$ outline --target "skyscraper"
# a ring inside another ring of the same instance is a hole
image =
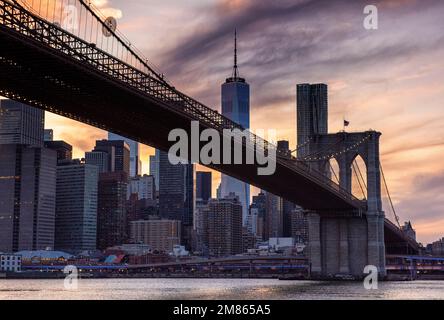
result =
[[[308,241],[308,223],[306,215],[301,207],[297,206],[295,206],[295,207],[291,212],[291,237],[293,237],[297,243],[307,243]]]
[[[191,247],[192,229],[193,225],[195,204],[194,175],[194,164],[179,164],[175,165],[171,164],[168,158],[168,153],[160,151],[159,174],[159,213],[162,218],[172,220],[180,220],[182,224],[182,243],[189,248]]]
[[[105,249],[112,246],[122,244],[128,240],[127,227],[127,220],[126,203],[128,179],[126,172],[120,171],[116,172],[99,173],[98,202],[97,225],[97,247],[100,249]]]
[[[130,167],[129,176],[132,177],[139,175],[141,175],[142,169],[142,167],[139,154],[139,144],[138,142],[121,136],[110,132],[108,134],[108,140],[114,141],[115,140],[121,140],[125,141],[128,145],[130,149]]]
[[[168,153],[161,151],[160,153],[159,172],[159,212],[161,217],[173,220],[180,220],[184,226],[192,226],[193,222],[194,203],[195,199],[194,188],[194,164],[179,164],[175,165],[171,164],[168,158]]]
[[[157,148],[155,151],[155,155],[150,156],[150,175],[154,176],[155,182],[156,191],[160,190],[159,189],[159,168],[160,156],[160,152]]]
[[[56,213],[55,244],[55,249],[75,253],[84,250],[95,250],[97,238],[97,212],[98,190],[98,167],[93,165],[83,163],[77,159],[76,160],[59,162],[57,169]]]
[[[293,203],[285,199],[281,198],[282,212],[282,217],[283,231],[282,236],[285,237],[291,237],[291,213],[295,206]],[[291,157],[291,154],[289,146],[289,141],[285,140],[282,140],[277,142],[277,147],[279,151],[283,154],[288,155],[286,156]]]
[[[265,238],[268,239],[273,237],[276,238],[283,236],[283,199],[280,197],[269,192],[266,192],[266,205],[265,230]]]
[[[253,196],[253,200],[250,209],[250,213],[249,211],[250,216],[248,220],[251,223],[246,225],[252,233],[260,240],[266,240],[265,233],[266,204],[266,195],[262,190],[257,196]]]
[[[305,155],[309,154],[309,146],[306,145],[310,137],[316,134],[324,134],[328,133],[328,89],[326,84],[297,84],[297,133],[298,157],[302,157]]]
[[[244,78],[239,77],[237,58],[237,35],[235,32],[234,61],[233,72],[231,77],[226,79],[225,83],[221,86],[221,95],[222,115],[239,124],[245,129],[249,129],[250,125],[250,89],[249,85]],[[238,196],[242,206],[243,223],[245,223],[248,212],[250,201],[250,186],[243,182],[222,173],[221,182],[221,197],[224,197],[228,195],[232,192]]]
[[[129,179],[128,192],[127,199],[129,199],[131,194],[137,194],[137,199],[142,199],[155,200],[155,186],[154,177],[150,175],[145,175],[143,176],[133,177]]]
[[[101,151],[92,151],[90,152],[86,152],[85,154],[85,158],[86,164],[93,165],[97,166],[99,170],[99,173],[107,172],[111,171],[109,161],[110,161],[110,157],[108,153],[109,152]],[[114,148],[112,148],[113,152],[114,154]]]
[[[206,202],[211,198],[212,190],[212,173],[210,172],[197,171],[196,174],[196,199],[200,199],[205,202]]]
[[[204,211],[204,227],[207,233],[208,234],[203,238],[208,242],[206,246],[211,256],[220,256],[233,255],[242,253],[242,207],[236,195],[233,193],[223,199],[212,199],[208,202],[208,206]]]
[[[44,132],[44,141],[53,141],[53,137],[54,135],[53,133],[53,129],[45,129]]]
[[[45,148],[18,144],[0,145],[0,251],[7,252],[15,252],[21,250],[36,250],[54,247],[54,234],[56,195],[56,152]]]
[[[43,146],[44,136],[44,111],[13,100],[0,100],[0,144],[25,144],[37,146]]]
[[[98,140],[94,149],[93,152],[97,151],[106,152],[108,153],[108,159],[109,169],[106,171],[112,172],[116,172],[123,171],[129,175],[130,171],[130,148],[128,144],[123,140],[112,140],[114,141],[106,140]]]
[[[44,144],[45,148],[51,149],[57,152],[57,160],[60,161],[68,161],[72,160],[72,145],[69,144],[64,141],[56,141],[50,140],[52,141],[46,141],[45,139]]]

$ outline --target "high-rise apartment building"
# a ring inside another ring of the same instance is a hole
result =
[[[214,256],[224,256],[233,255],[241,253],[243,249],[242,240],[243,229],[242,224],[242,205],[236,195],[233,193],[223,199],[212,199],[208,202],[208,206],[204,211],[204,223],[206,234],[205,239],[208,241],[207,246],[209,255]]]
[[[139,220],[130,222],[130,229],[131,241],[134,243],[141,243],[149,245],[154,250],[163,251],[170,254],[173,250],[173,246],[180,245],[181,235],[181,222],[178,220]]]

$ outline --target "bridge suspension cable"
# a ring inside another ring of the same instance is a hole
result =
[[[365,192],[363,187],[361,183],[360,176],[359,177],[360,174],[362,179],[362,176],[360,172],[359,167],[355,161],[355,159],[352,163],[352,168],[356,178],[361,191],[364,198],[364,199],[368,198],[366,196],[366,192]],[[358,176],[358,171],[359,169],[359,174]],[[367,189],[365,185],[366,190],[367,192]],[[357,166],[358,168],[357,170],[356,168]]]
[[[321,152],[315,152],[303,158],[302,160],[307,161],[320,161],[327,160],[331,158],[336,157],[348,152],[357,148],[371,137],[371,135],[369,134],[354,144],[348,147],[344,147],[342,150],[334,152],[330,152],[329,154],[323,155],[318,155],[323,153]]]
[[[107,17],[101,11],[91,0],[86,1],[82,0],[46,0],[46,5],[42,5],[43,0],[37,1],[31,0],[10,0],[15,4],[71,33],[88,42],[92,45],[111,54],[131,66],[149,74],[161,82],[167,83],[165,76],[159,70],[159,68],[149,61],[147,57],[126,38],[124,34],[120,32],[116,25],[106,23]]]
[[[380,171],[382,176],[384,185],[386,190],[389,201],[390,206],[392,210],[394,217],[398,227],[402,230],[400,222],[400,219],[395,210],[391,196],[388,188],[386,180],[381,162],[379,162]]]
[[[105,37],[102,33],[101,40],[106,40],[108,52],[104,49],[105,43],[101,48],[92,31],[88,34],[85,30],[89,30],[84,24],[75,34],[66,30],[56,23],[56,18],[53,22],[31,12],[18,3],[24,0],[0,0],[2,11],[0,18],[0,24],[12,33],[19,33],[22,38],[36,42],[45,49],[61,58],[92,68],[106,78],[116,80],[122,85],[128,86],[149,98],[154,98],[185,117],[200,121],[207,127],[219,130],[237,128],[244,131],[244,128],[221,114],[179,91],[158,77],[146,68],[142,70],[122,60],[124,53],[128,54],[122,46],[116,50],[113,45],[119,40],[115,37]],[[364,206],[358,199],[320,172],[293,157],[282,157],[282,153],[271,143],[245,129],[248,134],[248,138],[257,149],[266,150],[268,145],[277,151],[277,157],[280,164],[296,172],[307,179],[334,193],[338,197],[346,201],[350,205],[360,210]],[[75,119],[79,119],[78,115],[59,110],[52,102],[27,99],[33,105]],[[98,35],[101,26],[107,30],[111,29],[95,17],[92,24]],[[105,125],[83,118],[85,122],[106,130],[110,129]],[[4,96],[18,98],[17,93],[4,91]],[[72,3],[73,0],[53,0],[57,3]],[[62,7],[58,7],[51,10],[60,9],[60,17],[62,17]],[[91,11],[84,11],[91,16]],[[76,4],[85,2],[77,0]],[[111,44],[111,53],[108,51]],[[51,12],[49,6],[47,11]],[[38,10],[42,10],[40,5]],[[85,38],[81,38],[82,33]]]
[[[290,151],[290,154],[292,154],[296,152],[300,149],[308,145],[312,139],[311,135],[307,140],[300,144],[296,146],[296,148],[294,150]]]
[[[328,163],[329,165],[330,170],[333,174],[333,175],[335,178],[338,184],[340,184],[340,181],[332,165],[331,164],[330,160]]]

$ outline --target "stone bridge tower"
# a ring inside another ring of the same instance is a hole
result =
[[[312,275],[323,277],[333,276],[338,274],[351,275],[358,277],[364,276],[363,272],[366,265],[373,265],[377,267],[380,276],[385,276],[384,213],[382,209],[381,195],[379,151],[379,140],[381,133],[374,131],[355,133],[340,132],[335,134],[328,134],[327,121],[328,117],[327,94],[327,86],[323,84],[303,84],[297,86],[297,108],[298,158],[305,161],[313,168],[330,177],[330,159],[335,158],[339,166],[339,186],[351,194],[352,190],[352,164],[356,157],[360,156],[366,165],[367,181],[367,196],[365,212],[307,212],[309,231],[308,255],[310,260]]]
[[[365,265],[373,265],[377,267],[381,276],[385,276],[384,214],[382,210],[379,162],[379,141],[380,133],[373,131],[358,133],[350,133],[342,132],[335,134],[312,135],[312,140],[309,144],[309,148],[313,156],[308,155],[305,159],[312,167],[329,175],[329,160],[335,158],[339,166],[339,186],[351,194],[352,190],[352,163],[358,155],[362,158],[366,166],[367,179],[366,183],[367,189],[366,212],[308,212],[309,234],[309,243],[308,250],[312,267],[312,272],[324,276],[339,274],[350,274],[356,276],[362,276]]]

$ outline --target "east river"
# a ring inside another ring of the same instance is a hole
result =
[[[282,300],[331,299],[444,299],[444,281],[381,282],[378,284],[378,289],[366,290],[361,282],[292,281],[285,281],[265,279],[79,279],[77,290],[69,290],[64,287],[64,280],[0,280],[0,300],[13,299],[123,299],[139,300],[137,299],[215,299],[219,300],[236,299]]]

